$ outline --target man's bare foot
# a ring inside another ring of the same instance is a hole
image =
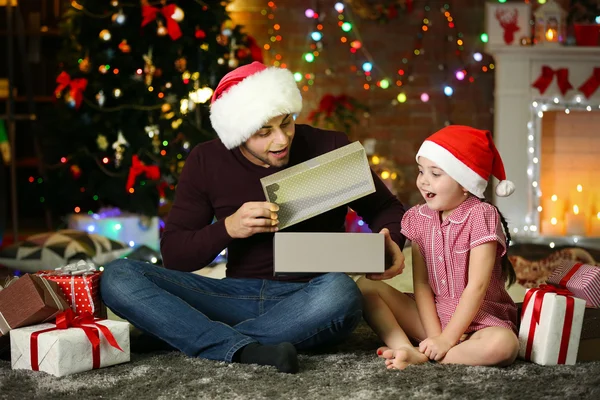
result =
[[[391,353],[387,350],[391,350],[390,348],[386,346],[383,346],[377,349],[377,355],[381,358],[388,358],[383,354],[389,354]],[[390,357],[392,357],[391,354]]]
[[[390,350],[384,352],[384,357],[387,358],[385,362],[388,369],[395,369],[402,370],[410,365],[414,365],[428,362],[428,358],[416,348],[411,346],[406,346],[398,349]],[[391,356],[389,357],[385,357],[386,356]]]

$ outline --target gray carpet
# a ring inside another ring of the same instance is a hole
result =
[[[294,375],[285,375],[276,372],[273,368],[216,362],[189,358],[177,352],[157,351],[141,353],[138,345],[130,363],[60,378],[41,373],[28,371],[11,371],[9,361],[0,361],[0,399],[183,399],[368,399],[399,398],[432,399],[596,399],[600,399],[600,362],[584,363],[573,366],[544,367],[520,361],[508,368],[444,366],[433,363],[411,367],[404,371],[386,371],[382,361],[375,356],[375,350],[380,344],[376,337],[366,325],[361,325],[347,342],[325,353],[300,354],[301,373]]]

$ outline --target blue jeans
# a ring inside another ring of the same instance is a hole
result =
[[[125,319],[141,330],[153,335],[190,356],[231,362],[236,351],[249,343],[274,344],[288,341],[301,350],[339,341],[351,333],[362,319],[362,296],[354,281],[345,274],[337,273],[324,274],[306,283],[295,283],[256,279],[244,279],[234,278],[214,279],[187,272],[170,270],[140,261],[120,259],[106,265],[101,281],[101,293],[104,302],[115,314]]]

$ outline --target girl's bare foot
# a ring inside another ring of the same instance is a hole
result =
[[[398,349],[390,350],[384,352],[385,362],[388,369],[395,369],[402,370],[410,365],[414,365],[428,362],[428,358],[416,348],[411,346],[406,346]]]
[[[389,358],[384,355],[386,352],[389,354],[388,350],[392,350],[390,348],[386,346],[383,346],[377,349],[377,355],[381,358]],[[391,355],[389,356],[392,357]]]

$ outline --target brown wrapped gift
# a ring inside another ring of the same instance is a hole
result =
[[[9,286],[0,292],[0,336],[4,335],[12,329],[44,322],[52,319],[60,312],[70,307],[69,306],[57,284],[34,275],[26,274],[15,281]]]

